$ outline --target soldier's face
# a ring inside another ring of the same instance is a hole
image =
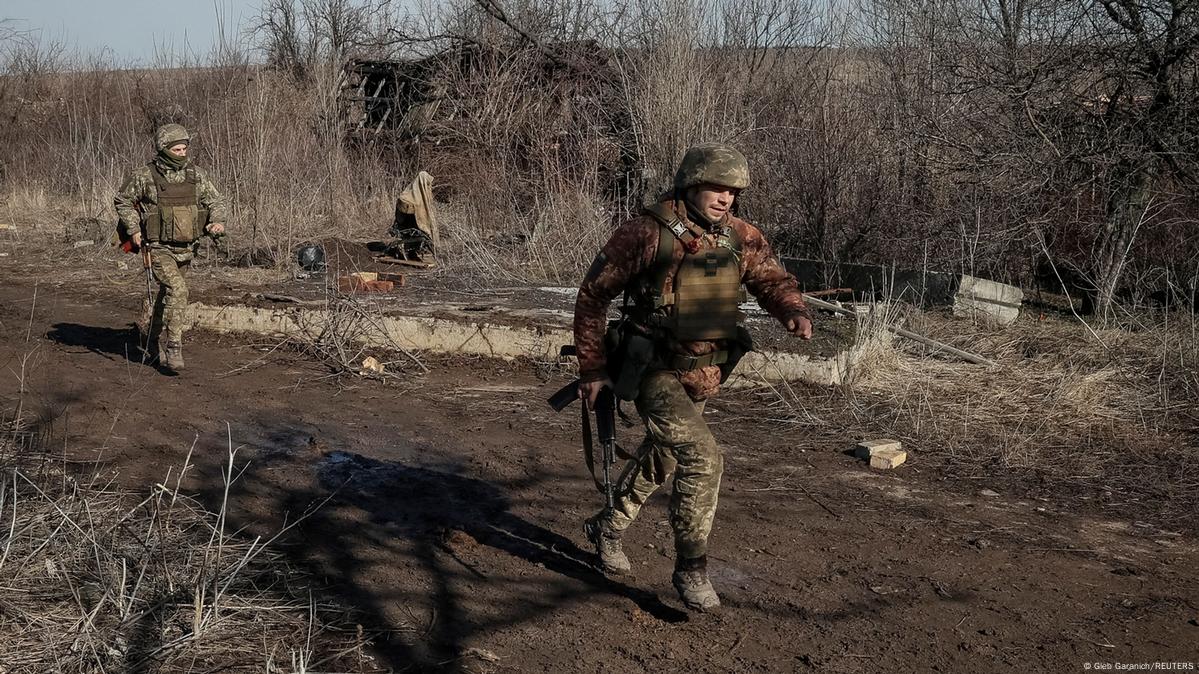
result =
[[[689,198],[693,206],[702,214],[713,222],[719,222],[729,211],[739,190],[709,183],[705,183],[695,187],[691,188]]]
[[[169,153],[177,157],[185,157],[187,154],[188,144],[184,143],[178,143],[167,148]]]

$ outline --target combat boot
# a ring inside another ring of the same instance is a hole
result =
[[[612,575],[623,575],[631,572],[631,563],[623,550],[619,532],[614,531],[600,522],[601,514],[586,520],[584,527],[587,538],[595,547],[603,572]]]
[[[706,569],[706,556],[692,559],[678,558],[676,562],[676,567],[672,577],[672,582],[684,604],[689,609],[701,612],[711,612],[717,610],[720,606],[720,601],[708,577]]]
[[[183,370],[185,366],[182,350],[182,345],[181,341],[168,341],[164,342],[160,340],[159,345],[159,361],[160,365],[177,372]]]

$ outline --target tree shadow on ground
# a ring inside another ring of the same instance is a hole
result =
[[[356,608],[366,629],[391,636],[376,640],[379,663],[398,671],[466,671],[472,645],[498,629],[533,622],[563,606],[614,594],[628,599],[641,611],[663,622],[676,623],[689,619],[686,613],[663,603],[655,594],[606,577],[595,569],[593,556],[568,538],[515,515],[504,486],[465,476],[452,467],[442,470],[389,460],[380,460],[345,451],[328,451],[309,455],[316,475],[308,487],[283,488],[266,476],[279,468],[280,455],[264,452],[239,479],[235,499],[267,500],[274,512],[310,512],[282,548],[295,563],[326,582],[338,601]],[[254,522],[232,519],[229,524],[251,526]],[[399,570],[395,576],[380,580],[389,570]],[[498,550],[515,560],[495,556]],[[210,483],[209,497],[218,495]],[[427,620],[414,614],[428,611]]]

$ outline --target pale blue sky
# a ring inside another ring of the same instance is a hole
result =
[[[68,53],[91,54],[107,50],[118,65],[150,64],[157,53],[166,52],[179,57],[185,51],[201,57],[207,56],[217,42],[220,22],[223,17],[226,35],[235,40],[258,13],[261,0],[122,0],[1,0],[0,19],[7,20],[6,28],[27,32],[45,44],[52,42],[61,43]]]

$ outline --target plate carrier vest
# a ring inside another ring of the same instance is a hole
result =
[[[188,167],[184,170],[185,178],[181,183],[169,184],[156,164],[152,161],[148,164],[157,192],[157,211],[144,213],[143,224],[146,239],[151,242],[190,245],[203,236],[208,220],[208,210],[200,207],[198,196],[198,176],[194,167]]]
[[[734,229],[725,227],[718,233],[716,247],[692,250],[704,232],[697,226],[681,221],[666,203],[660,203],[646,210],[660,225],[659,242],[654,262],[635,284],[631,294],[626,292],[624,313],[658,336],[682,342],[693,341],[741,340],[745,329],[739,325],[746,318],[737,306],[747,298],[740,277],[741,240]],[[711,365],[722,365],[729,360],[729,350],[723,349],[706,355],[661,354],[657,369],[692,370]],[[670,277],[675,248],[682,245],[684,256],[674,276],[670,293],[665,290]]]

